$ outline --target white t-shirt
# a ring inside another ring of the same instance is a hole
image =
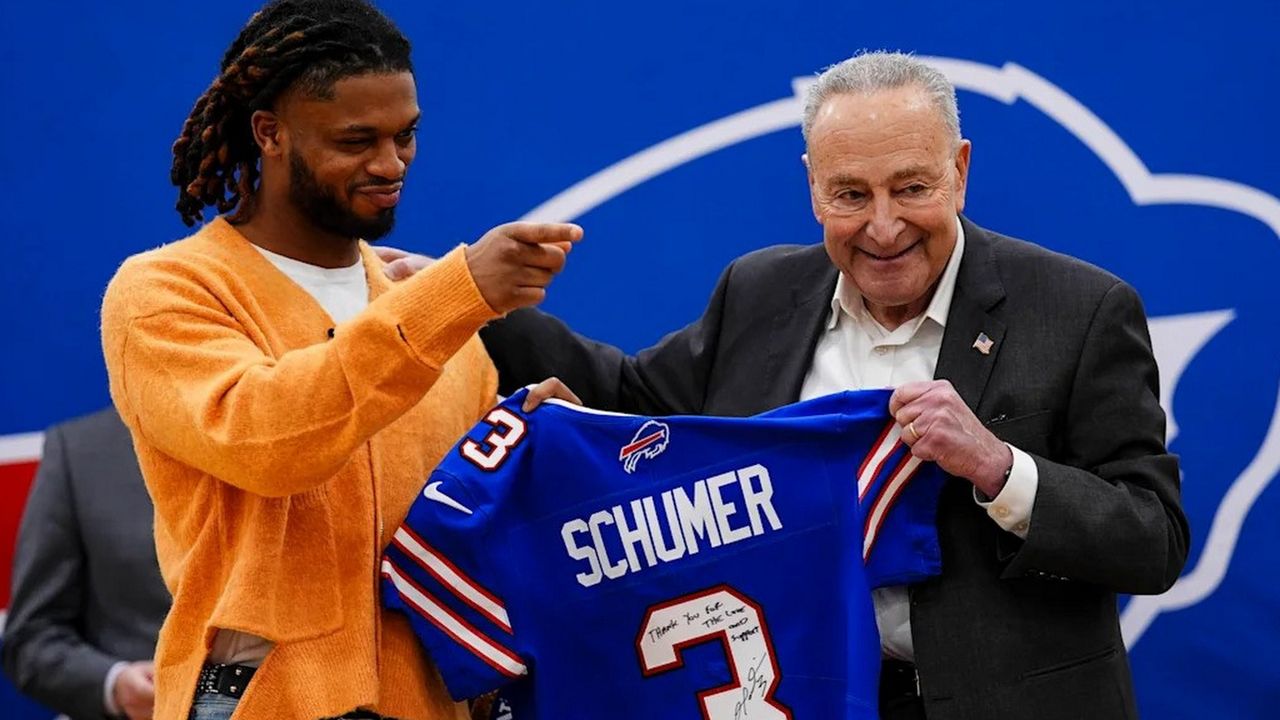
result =
[[[340,268],[323,268],[271,252],[255,245],[256,249],[278,269],[310,294],[337,324],[353,317],[365,308],[369,301],[369,290],[362,256],[351,266]]]

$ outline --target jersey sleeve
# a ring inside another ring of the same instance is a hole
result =
[[[852,452],[861,454],[857,471],[857,508],[862,530],[862,556],[869,585],[873,588],[917,581],[940,572],[941,566],[936,526],[937,503],[945,475],[935,464],[922,462],[913,456],[901,438],[901,429],[887,411],[892,390],[875,389],[834,393],[779,408],[757,416],[763,418],[805,419],[816,422],[840,422],[845,429],[837,440],[842,454]]]
[[[510,621],[510,610],[520,599],[507,585],[503,565],[505,534],[494,522],[507,486],[517,477],[528,422],[519,411],[520,397],[514,396],[493,410],[459,442],[428,480],[384,554],[381,564],[383,606],[406,614],[415,633],[439,669],[452,696],[459,700],[478,696],[527,675],[529,651]]]
[[[936,527],[937,506],[945,475],[937,465],[914,457],[901,438],[902,429],[890,419],[884,419],[882,428],[859,465],[857,486],[859,514],[862,525],[862,556],[869,586],[873,588],[915,582],[941,571],[941,557]]]

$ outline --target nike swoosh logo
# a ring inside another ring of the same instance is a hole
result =
[[[443,482],[437,481],[428,484],[424,489],[422,494],[426,498],[440,503],[469,515],[472,514],[472,510],[463,505],[451,497],[442,492],[439,487]]]

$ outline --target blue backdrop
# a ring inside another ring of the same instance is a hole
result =
[[[963,132],[975,143],[967,213],[980,224],[1100,263],[1136,285],[1148,305],[1171,423],[1171,445],[1184,459],[1184,500],[1193,525],[1195,547],[1183,579],[1166,596],[1129,601],[1122,614],[1145,718],[1265,717],[1280,697],[1280,587],[1274,579],[1280,546],[1280,492],[1272,481],[1280,471],[1280,342],[1274,311],[1280,256],[1279,9],[1265,0],[1130,2],[1079,0],[1054,10],[1032,3],[689,2],[433,3],[385,0],[380,4],[413,38],[424,119],[419,151],[390,243],[434,254],[514,218],[576,219],[588,232],[545,306],[584,333],[636,350],[697,316],[725,262],[745,251],[774,243],[820,241],[807,199],[795,89],[817,70],[863,48],[906,49],[932,58],[959,85]],[[223,51],[257,3],[226,0],[216,3],[89,4],[5,3],[0,13],[2,177],[0,228],[11,251],[0,284],[6,329],[0,380],[0,435],[24,434],[108,403],[96,323],[101,291],[122,257],[184,235],[167,179],[172,141]]]

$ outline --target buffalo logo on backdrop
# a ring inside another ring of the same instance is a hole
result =
[[[1193,549],[1182,578],[1161,596],[1124,598],[1121,619],[1144,717],[1221,716],[1221,698],[1205,689],[1243,688],[1238,702],[1255,702],[1275,689],[1275,668],[1259,661],[1275,652],[1274,607],[1280,606],[1280,586],[1273,578],[1278,535],[1261,536],[1254,507],[1280,469],[1280,334],[1274,333],[1274,283],[1280,272],[1280,199],[1239,181],[1185,172],[1216,160],[1199,156],[1194,137],[1167,137],[1162,108],[1144,108],[1141,116],[1122,117],[1080,101],[1086,90],[1011,62],[997,67],[963,59],[926,57],[957,85],[965,135],[975,142],[965,211],[977,224],[1077,256],[1111,270],[1136,286],[1146,303],[1168,425],[1168,442],[1183,464],[1183,503],[1192,524]],[[773,79],[754,71],[747,80],[773,99],[746,108],[726,107],[713,111],[719,117],[651,144],[550,196],[521,219],[539,221],[581,221],[600,242],[584,247],[558,288],[599,281],[610,299],[605,307],[584,302],[565,311],[549,305],[576,325],[611,324],[633,307],[643,329],[660,321],[667,332],[693,319],[684,302],[695,293],[701,303],[713,290],[652,274],[678,247],[677,268],[721,269],[714,251],[731,256],[768,244],[820,242],[805,193],[799,126],[803,98],[811,78],[790,78],[814,68],[787,66]],[[40,451],[41,433],[0,436],[0,526],[12,537]],[[665,451],[671,436],[663,423],[645,420],[617,458],[628,473]],[[459,512],[471,511],[436,485],[423,492]],[[0,564],[0,632],[8,593],[8,568]],[[500,463],[506,453],[490,450],[482,460]],[[973,351],[987,352],[989,339],[977,337]],[[1221,163],[1232,168],[1271,158]],[[578,140],[589,153],[593,139]],[[644,117],[633,125],[648,131]]]
[[[1055,83],[1013,62],[997,67],[959,59],[923,58],[945,73],[958,88],[964,134],[975,142],[966,213],[989,229],[1026,238],[1110,269],[1137,287],[1147,306],[1153,345],[1161,376],[1161,403],[1168,416],[1168,445],[1183,460],[1183,500],[1193,527],[1193,551],[1181,580],[1162,596],[1125,598],[1121,619],[1144,706],[1158,704],[1156,716],[1174,713],[1179,694],[1141,691],[1144,683],[1167,688],[1171,672],[1187,672],[1176,660],[1204,652],[1193,640],[1206,620],[1190,614],[1224,588],[1251,507],[1280,469],[1280,367],[1266,359],[1280,357],[1280,346],[1258,292],[1276,275],[1276,242],[1280,237],[1280,200],[1258,189],[1226,179],[1149,169],[1134,148],[1093,111]],[[758,150],[739,172],[754,183],[778,182],[778,197],[792,194],[801,142],[798,126],[809,78],[799,78],[784,97],[732,113],[652,145],[572,185],[527,213],[524,220],[590,222],[594,233],[616,239],[626,228],[601,227],[601,218],[583,216],[646,182],[646,191],[620,215],[674,216],[701,190],[673,171],[715,154],[716,171],[724,174],[725,153],[735,146],[785,130],[793,136],[775,167],[761,167]],[[796,216],[792,236],[764,238],[750,226],[734,227],[732,214],[716,215],[725,236],[760,240],[753,245],[818,242],[822,238],[810,215]],[[1224,628],[1237,621],[1231,609],[1258,604],[1244,593],[1224,598],[1212,621]],[[667,437],[642,429],[620,455],[632,472],[640,446]],[[668,330],[687,322],[688,317],[671,317]],[[973,348],[985,353],[990,349],[980,336]],[[651,207],[656,196],[672,208]],[[1236,635],[1255,637],[1243,624]],[[1158,113],[1143,122],[1158,127]]]

